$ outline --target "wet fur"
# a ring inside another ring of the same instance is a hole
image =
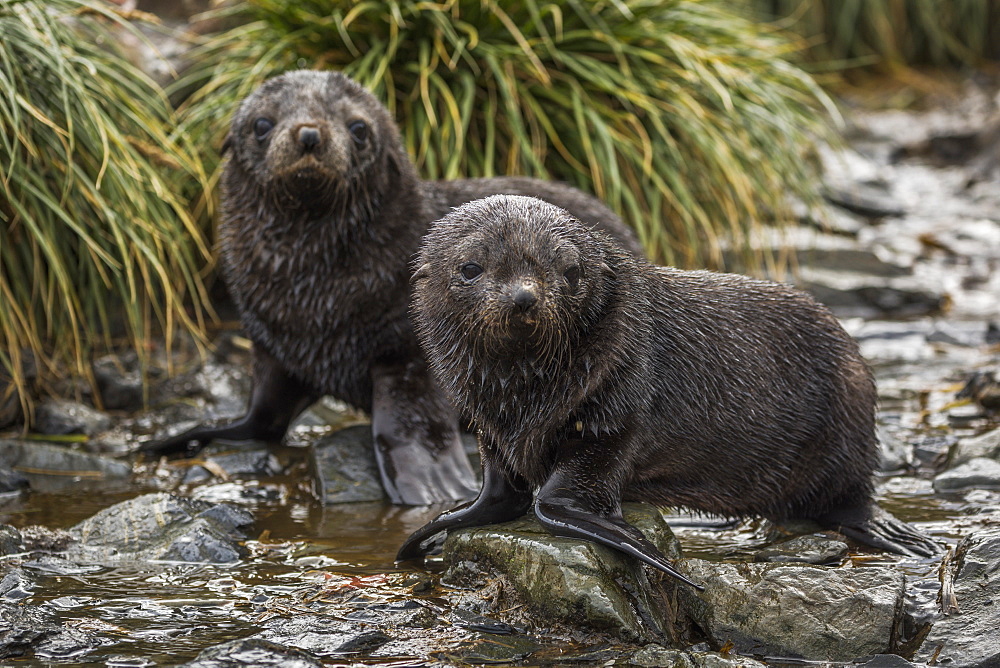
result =
[[[486,473],[496,470],[495,497],[524,495],[523,489],[540,489],[535,508],[545,495],[588,513],[617,517],[621,499],[690,508],[724,516],[761,516],[773,519],[846,517],[870,530],[874,506],[872,477],[877,461],[875,384],[858,348],[826,308],[792,287],[736,275],[656,267],[630,254],[602,232],[588,228],[559,208],[532,198],[495,196],[468,204],[437,221],[423,241],[417,264],[412,315],[432,370],[463,414],[471,416],[478,430]],[[401,550],[401,559],[418,556],[427,538],[443,530],[476,524],[487,508],[479,502],[444,515],[414,535]],[[526,278],[541,288],[529,324],[511,326],[510,285]],[[913,530],[889,515],[892,538],[910,540]],[[464,280],[458,269],[473,260],[484,269],[475,281]],[[564,274],[575,263],[581,270],[575,290]],[[930,541],[917,550],[934,553]],[[617,528],[606,531],[613,544]]]

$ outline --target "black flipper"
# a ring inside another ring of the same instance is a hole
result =
[[[399,550],[396,558],[397,562],[422,560],[428,551],[426,544],[431,539],[442,532],[465,527],[480,526],[512,520],[523,515],[531,506],[532,496],[528,486],[523,480],[511,481],[489,461],[489,457],[483,456],[483,487],[475,500],[444,513],[415,532],[405,541]]]
[[[903,555],[921,557],[933,557],[941,553],[941,547],[930,538],[913,527],[895,517],[872,502],[870,505],[854,507],[833,511],[817,518],[818,522],[835,530],[859,542],[876,548]]]
[[[622,464],[614,459],[621,450],[613,444],[595,445],[591,448],[580,442],[572,442],[564,451],[564,456],[537,495],[534,510],[541,524],[554,535],[589,540],[629,554],[675,578],[700,590],[705,589],[677,571],[666,557],[636,528],[623,520],[620,507],[621,491],[615,488],[615,481],[628,478],[617,474]]]
[[[138,449],[139,453],[155,456],[181,454],[189,456],[196,454],[214,439],[241,440],[260,440],[270,442],[280,442],[292,420],[316,400],[319,395],[288,375],[276,360],[264,351],[254,348],[253,385],[247,414],[235,421],[217,426],[199,426],[167,439],[145,443]]]
[[[423,360],[396,365],[380,365],[373,369],[372,427],[376,457],[383,485],[392,504],[423,505],[472,498],[476,493],[478,485],[462,444],[456,413],[437,384],[431,379]]]

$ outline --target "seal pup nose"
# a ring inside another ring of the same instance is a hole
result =
[[[538,299],[534,289],[530,284],[522,283],[514,288],[512,295],[512,300],[517,310],[525,312],[537,303]]]
[[[320,143],[321,138],[319,130],[315,127],[311,126],[304,126],[299,128],[297,138],[299,143],[305,151],[309,152],[316,148]]]

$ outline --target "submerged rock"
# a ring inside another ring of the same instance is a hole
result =
[[[803,563],[819,565],[834,564],[839,564],[846,558],[849,552],[848,545],[842,541],[827,535],[819,535],[801,536],[777,543],[758,551],[754,556],[754,560],[758,562],[791,563]]]
[[[629,663],[637,666],[656,668],[764,668],[765,664],[748,657],[734,655],[726,656],[713,652],[694,652],[669,649],[655,644],[651,644],[632,654],[629,658]]]
[[[448,567],[442,582],[460,587],[480,589],[490,583],[498,595],[485,602],[485,612],[497,612],[524,604],[529,611],[521,621],[536,628],[563,626],[594,632],[604,632],[632,641],[663,641],[671,625],[665,602],[660,599],[661,591],[650,579],[638,561],[614,550],[587,541],[553,537],[531,517],[512,522],[453,532],[445,543],[443,557]],[[679,545],[659,511],[652,506],[641,504],[624,504],[624,518],[639,529],[669,558],[679,557]]]
[[[717,649],[731,644],[734,650],[743,653],[827,661],[849,661],[864,656],[892,651],[898,622],[902,615],[906,577],[888,568],[827,569],[805,566],[713,563],[695,559],[678,561],[678,570],[706,587],[703,593],[680,585],[676,589],[680,606],[708,637],[711,645]]]
[[[81,434],[92,436],[111,427],[112,422],[109,416],[87,405],[71,401],[59,399],[47,399],[39,404],[35,409],[34,420],[34,430],[41,434],[52,435]]]
[[[967,537],[959,544],[952,572],[954,599],[957,603],[958,611],[941,617],[935,622],[915,657],[917,661],[928,662],[936,658],[935,665],[950,668],[968,668],[983,666],[1000,666],[1000,605],[996,604],[1000,596],[1000,527],[993,527]]]
[[[237,668],[243,666],[253,666],[264,668],[272,666],[276,668],[320,668],[323,664],[311,655],[301,650],[280,645],[258,638],[246,638],[232,641],[203,650],[193,661],[183,664],[181,668]]]
[[[369,652],[392,640],[388,635],[363,623],[351,622],[324,615],[307,614],[289,618],[281,618],[268,621],[265,625],[265,630],[254,637],[310,651],[320,656],[365,652]]]
[[[148,560],[205,563],[229,563],[237,560],[246,552],[239,542],[245,539],[240,529],[251,524],[254,518],[247,512],[224,504],[213,504],[164,493],[156,493],[138,497],[103,510],[68,531],[79,542],[69,547],[66,554],[68,558],[86,561],[143,561]]]
[[[5,604],[0,604],[0,659],[33,655],[44,661],[65,662],[82,657],[101,645],[100,641],[90,634],[78,629],[66,628],[57,620],[52,618],[36,607]]]
[[[942,492],[956,491],[973,488],[1000,488],[1000,461],[980,457],[972,459],[948,471],[942,473],[935,477],[933,484],[935,491]]]

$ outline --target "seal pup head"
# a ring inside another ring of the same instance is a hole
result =
[[[379,198],[393,191],[394,181],[413,170],[402,148],[397,126],[385,108],[371,93],[342,73],[301,70],[289,72],[268,80],[242,102],[234,116],[222,151],[231,153],[225,182],[230,196],[239,197],[242,192],[285,209],[307,209],[318,215],[326,212],[333,203],[340,201],[349,209],[377,205]]]
[[[514,368],[526,374],[544,378],[565,369],[577,340],[600,319],[609,293],[608,278],[615,276],[608,264],[604,249],[593,233],[563,209],[532,197],[497,195],[464,204],[433,224],[423,241],[416,263],[412,309],[416,331],[442,384],[471,382],[485,364],[502,377]],[[462,388],[453,386],[449,391],[460,396]]]

